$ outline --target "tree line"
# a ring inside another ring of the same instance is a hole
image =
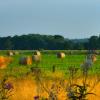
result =
[[[33,34],[29,34],[27,35],[22,35],[20,36],[16,35],[12,37],[10,36],[4,37],[0,37],[0,50],[38,50],[36,49],[43,50],[41,49],[46,50],[81,50],[94,49],[92,50],[96,49],[100,49],[100,36],[93,36],[88,39],[88,41],[80,42],[81,41],[75,42],[73,40],[64,38],[63,36],[59,35],[47,35]]]

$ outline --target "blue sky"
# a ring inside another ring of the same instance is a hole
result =
[[[92,35],[98,35],[100,32],[100,0],[0,0],[0,36],[17,35],[32,33],[49,34],[53,34],[51,35],[58,34],[62,35],[68,38],[83,38],[88,37]]]

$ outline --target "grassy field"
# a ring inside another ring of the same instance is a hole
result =
[[[81,54],[75,54],[74,52],[77,52],[75,51],[72,53],[74,54],[68,54],[68,53],[66,54],[66,58],[62,59],[57,58],[57,57],[56,53],[60,51],[45,51],[43,52],[42,53],[42,59],[38,66],[44,71],[52,71],[52,67],[55,66],[56,66],[56,71],[61,71],[65,73],[67,72],[68,67],[73,66],[78,67],[76,68],[80,68],[84,61],[85,61],[86,55],[85,53],[87,52],[85,51],[84,55],[83,53]],[[32,65],[28,65],[24,66],[25,65],[20,65],[19,62],[20,57],[27,56],[31,56],[33,55],[33,51],[19,51],[20,53],[21,54],[12,56],[13,60],[13,62],[11,64],[10,63],[6,69],[2,69],[1,68],[0,73],[5,73],[9,75],[14,75],[12,76],[20,77],[20,76],[25,74],[30,71],[31,66],[32,67],[35,67],[36,65],[34,62]],[[98,54],[97,59],[97,61],[93,64],[91,70],[90,69],[91,73],[92,74],[99,73],[100,63],[99,64],[100,60],[100,56]],[[8,51],[0,51],[0,55],[6,56],[6,52]],[[70,51],[66,51],[68,52]]]
[[[11,56],[11,58],[14,60],[4,69],[0,69],[0,80],[1,84],[0,85],[0,89],[4,89],[3,85],[5,85],[1,82],[9,83],[10,82],[13,86],[14,88],[11,93],[15,95],[10,96],[10,98],[6,100],[38,100],[32,97],[39,96],[50,98],[49,97],[50,94],[44,89],[44,87],[50,92],[50,90],[59,97],[59,99],[37,99],[40,100],[66,100],[67,95],[65,94],[69,92],[65,90],[69,87],[65,87],[70,83],[70,80],[81,86],[82,83],[84,79],[84,76],[81,76],[82,74],[81,66],[84,62],[86,58],[87,51],[62,51],[66,53],[66,57],[63,59],[61,59],[57,58],[57,52],[59,52],[59,50],[55,51],[41,51],[42,57],[42,59],[40,63],[38,63],[38,66],[41,69],[42,73],[32,72],[31,73],[31,68],[34,67],[34,68],[37,67],[36,63],[34,61],[32,65],[20,65],[19,62],[20,58],[24,56],[31,56],[33,55],[33,51],[23,50],[25,51],[19,50],[20,54]],[[100,88],[100,77],[99,79],[100,71],[100,56],[98,53],[97,56],[97,61],[93,63],[93,64],[89,71],[88,76],[88,77],[86,76],[87,81],[86,80],[85,86],[88,91],[87,82],[89,86],[91,86],[90,91],[92,87],[94,88],[94,86],[95,84],[95,88],[92,92],[97,94],[95,95],[99,95],[100,91],[97,89]],[[69,74],[69,67],[73,66],[76,68],[79,68],[79,70],[76,75],[76,73],[74,73],[75,75],[74,79],[71,79],[71,74]],[[96,96],[92,95],[92,98],[91,95],[86,97],[90,98],[87,100],[95,100],[94,97],[97,100],[99,100],[99,98],[100,96]],[[56,89],[56,86],[61,86],[60,91],[59,93],[55,93],[55,91],[57,92],[58,90],[51,90],[52,86],[53,86],[55,85],[54,89]],[[7,57],[7,51],[0,51],[0,56],[4,56]],[[5,97],[7,94],[3,91],[1,91],[0,93],[0,97],[2,93]],[[5,79],[5,75],[8,76],[7,81],[7,82],[1,80]],[[55,66],[55,72],[51,71],[53,70],[53,66]],[[99,83],[97,84],[96,85],[96,80]],[[74,99],[77,100],[79,99]],[[69,98],[68,100],[70,100]]]

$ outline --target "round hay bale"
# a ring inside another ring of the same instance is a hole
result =
[[[28,56],[27,59],[27,65],[32,65],[32,57]]]
[[[13,56],[14,55],[13,51],[8,51],[7,54],[9,56]]]
[[[21,57],[19,63],[19,64],[24,65],[32,65],[32,58],[28,56],[29,57]]]
[[[41,55],[40,51],[35,51],[34,54],[35,55],[41,56]]]
[[[0,69],[3,69],[7,67],[9,63],[13,62],[12,61],[12,59],[13,58],[9,57],[0,56]]]
[[[5,57],[4,56],[0,56],[0,65],[4,63],[5,63]]]
[[[39,55],[33,55],[32,59],[34,63],[35,62],[40,62],[41,60],[41,56]]]
[[[57,53],[57,58],[61,58],[61,59],[65,58],[65,53],[61,52],[59,53]]]
[[[91,57],[93,62],[97,61],[97,59],[96,55],[92,55]]]
[[[25,65],[25,63],[26,57],[21,57],[19,61],[19,64]]]
[[[19,55],[19,52],[18,51],[14,51],[14,55]]]
[[[2,56],[0,56],[0,69],[6,68],[8,64],[7,59],[6,57]]]

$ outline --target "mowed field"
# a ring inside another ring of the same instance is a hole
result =
[[[84,62],[86,58],[86,54],[74,54],[76,53],[70,54],[66,54],[66,57],[63,59],[61,59],[57,58],[57,54],[56,51],[54,52],[47,51],[42,53],[41,61],[38,65],[42,70],[47,71],[52,71],[52,67],[55,66],[56,68],[56,70],[62,71],[66,72],[64,71],[67,71],[67,68],[71,66],[74,66],[80,68],[81,66]],[[11,74],[15,76],[19,76],[24,74],[28,72],[29,71],[31,67],[36,67],[36,63],[32,62],[34,63],[31,65],[20,65],[19,62],[21,57],[33,56],[33,51],[20,51],[19,50],[20,54],[12,56],[11,58],[13,59],[12,63],[9,64],[6,69],[0,70],[1,74],[3,71],[4,73],[7,72],[9,74]],[[91,73],[96,73],[98,72],[99,74],[100,62],[100,55],[97,55],[97,61],[94,63],[93,64],[91,69]],[[3,56],[7,56],[6,53],[8,51],[0,51],[0,55]]]
[[[21,51],[23,50],[17,52],[21,52],[17,55],[15,55],[11,56],[12,60],[12,64],[11,62],[5,69],[0,69],[0,74],[1,78],[5,75],[9,76],[9,77],[8,81],[12,82],[14,86],[13,94],[15,94],[11,97],[9,98],[12,100],[35,100],[34,97],[38,95],[37,92],[37,83],[35,81],[34,76],[30,75],[32,74],[27,74],[31,72],[31,67],[37,67],[36,63],[34,62],[33,61],[32,65],[23,65],[19,64],[19,61],[21,57],[28,56],[33,56],[33,52],[35,51]],[[73,66],[77,68],[81,68],[81,66],[84,62],[86,58],[86,53],[82,54],[81,53],[77,54],[73,52],[72,54],[66,53],[66,57],[63,59],[61,59],[57,58],[57,52],[60,52],[58,51],[47,51],[43,52],[42,50],[41,55],[41,61],[42,62],[38,63],[38,66],[41,70],[45,77],[46,78],[42,81],[47,81],[44,83],[50,85],[50,82],[54,79],[55,81],[52,82],[56,82],[56,77],[57,78],[60,78],[66,80],[68,75],[68,68],[71,66]],[[95,81],[94,75],[99,75],[100,71],[100,56],[98,53],[97,57],[97,61],[93,63],[93,64],[89,72],[89,78],[93,80],[91,81]],[[94,96],[90,99],[89,100],[99,100],[99,90],[95,90],[98,89],[100,86],[100,84],[99,83],[93,91],[98,95],[97,98]],[[61,93],[58,100],[66,100],[65,98],[66,94],[61,89]],[[7,56],[6,53],[8,51],[0,51],[0,56]],[[44,92],[40,93],[44,96],[48,97],[47,93]],[[55,73],[52,72],[53,66],[55,66]],[[44,98],[43,100],[45,100]]]

